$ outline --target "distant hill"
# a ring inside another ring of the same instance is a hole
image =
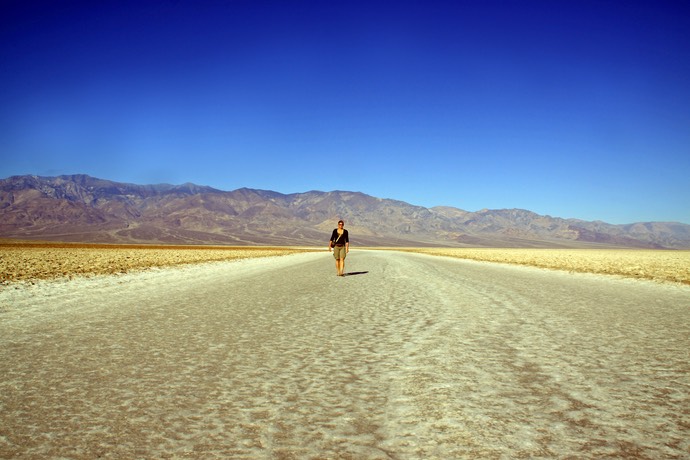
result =
[[[425,208],[394,200],[377,198],[358,192],[341,191],[283,194],[271,191],[242,188],[234,191],[224,191],[188,183],[181,185],[138,185],[115,182],[83,175],[54,177],[16,176],[0,180],[0,237],[78,242],[252,245],[325,245],[337,219],[345,219],[353,245],[366,246],[530,247],[614,247],[690,249],[690,224],[655,222],[620,225],[550,217],[519,209],[468,211],[450,207]]]

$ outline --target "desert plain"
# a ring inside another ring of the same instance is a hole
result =
[[[60,268],[55,279],[7,281],[0,288],[0,459],[75,458],[323,459],[574,458],[678,459],[690,456],[687,432],[690,425],[690,285],[673,282],[657,282],[620,276],[581,273],[407,252],[353,249],[347,259],[345,278],[335,276],[332,256],[323,248],[284,256],[252,257],[226,261],[184,263],[190,257],[207,257],[205,249],[71,248],[31,256]],[[116,274],[65,276],[65,262],[72,257],[89,267],[91,257]],[[166,258],[177,265],[150,269],[130,268],[131,260]],[[214,252],[241,255],[241,248]],[[104,262],[117,254],[122,265]]]
[[[496,248],[414,248],[407,251],[479,261],[522,265],[548,269],[563,270],[571,272],[621,276],[628,278],[644,279],[663,282],[690,284],[690,251],[674,250],[612,249],[574,249]]]
[[[6,284],[11,282],[99,275],[120,274],[149,269],[155,267],[167,267],[199,263],[236,260],[261,257],[286,255],[308,251],[308,248],[262,247],[202,246],[148,245],[120,245],[38,242],[4,239],[0,241],[0,284]]]
[[[4,241],[0,251],[0,458],[249,458],[445,459],[450,458],[688,458],[690,417],[688,368],[690,297],[688,251],[462,249],[352,250],[346,262],[347,277],[334,277],[333,257],[323,248],[115,246]]]
[[[231,246],[112,245],[40,242],[0,239],[0,284],[23,281],[125,273],[152,268],[293,254],[318,250],[314,248],[297,247]],[[666,283],[690,284],[690,251],[676,250],[608,249],[548,249],[496,248],[389,248],[387,249],[487,262],[521,265],[580,273],[589,273],[650,280]]]

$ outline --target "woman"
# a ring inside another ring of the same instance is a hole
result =
[[[340,220],[337,228],[333,230],[329,244],[329,252],[332,250],[334,254],[336,264],[337,276],[344,276],[344,267],[346,255],[349,251],[349,240],[348,231],[344,227],[344,221]]]

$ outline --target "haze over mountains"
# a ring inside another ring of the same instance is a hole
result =
[[[0,237],[78,242],[170,244],[275,245],[325,246],[337,220],[344,219],[351,234],[351,244],[361,246],[533,247],[622,247],[690,249],[690,225],[678,223],[639,223],[620,225],[550,217],[519,209],[468,211],[450,207],[425,208],[394,200],[377,198],[358,192],[341,191],[283,194],[271,191],[242,188],[234,191],[224,191],[188,183],[181,185],[139,185],[120,183],[83,175],[44,177],[28,175],[0,179]]]

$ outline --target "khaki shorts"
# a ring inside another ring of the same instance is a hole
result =
[[[347,254],[346,247],[344,246],[340,246],[342,247],[335,246],[333,249],[333,254],[335,259],[345,259]]]

